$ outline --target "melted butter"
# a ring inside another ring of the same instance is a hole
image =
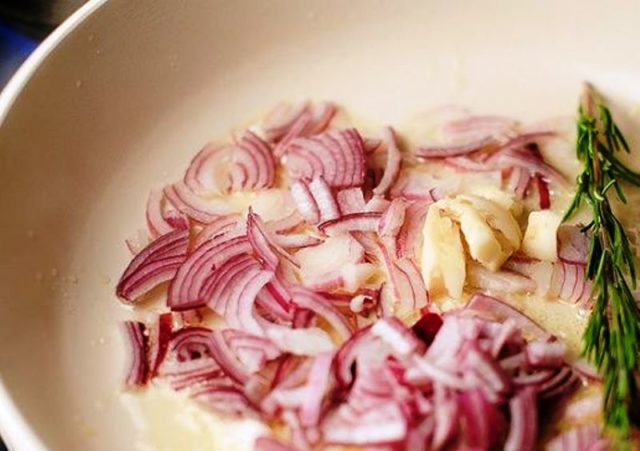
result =
[[[581,339],[583,331],[586,325],[587,315],[585,311],[574,305],[555,300],[549,300],[529,295],[518,297],[513,296],[507,299],[516,308],[532,319],[540,325],[546,330],[564,341],[567,346],[567,356],[569,360],[575,359],[579,356],[582,344]],[[502,295],[502,299],[506,298]]]
[[[184,393],[177,392],[165,385],[156,384],[138,392],[122,394],[123,401],[131,413],[132,419],[136,422],[140,432],[135,448],[140,451],[173,451],[178,450],[201,451],[237,451],[252,450],[256,439],[261,436],[270,434],[269,428],[264,424],[254,419],[246,418],[226,418],[202,409]]]

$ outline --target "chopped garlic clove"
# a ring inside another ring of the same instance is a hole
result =
[[[558,228],[561,222],[561,217],[557,213],[547,210],[543,211],[534,211],[530,213],[528,220],[528,225],[522,243],[521,249],[523,253],[533,258],[544,261],[555,262],[558,258],[557,239],[556,237]]]
[[[459,226],[452,220],[442,214],[441,210],[434,205],[428,211],[423,232],[422,273],[427,289],[434,294],[445,291],[452,297],[457,299],[461,297],[466,274],[464,250],[462,244]]]

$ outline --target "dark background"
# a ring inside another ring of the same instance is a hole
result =
[[[49,33],[71,13],[85,2],[85,0],[0,0],[0,89],[3,87],[26,58]],[[0,437],[0,451],[7,451],[6,447]]]

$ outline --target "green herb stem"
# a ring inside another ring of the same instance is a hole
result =
[[[629,146],[608,109],[597,96],[592,87],[586,83],[582,96],[577,119],[577,156],[583,163],[584,169],[577,179],[576,194],[563,219],[568,220],[585,202],[592,212],[592,220],[584,229],[590,233],[590,246],[586,273],[592,284],[595,303],[583,336],[583,352],[596,366],[604,380],[604,394],[603,417],[608,429],[618,438],[624,440],[630,436],[634,412],[640,404],[636,375],[640,367],[640,311],[632,293],[636,286],[636,272],[635,261],[626,232],[613,210],[610,199],[614,193],[623,204],[627,201],[621,181],[640,187],[640,175],[622,163],[614,154],[620,150],[630,152]]]

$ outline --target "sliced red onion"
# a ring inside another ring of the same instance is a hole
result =
[[[513,128],[514,122],[512,119],[500,116],[490,116],[492,115],[476,116],[471,115],[469,116],[454,118],[443,125],[442,130],[443,135],[450,140],[454,140],[458,142],[466,140],[475,140],[481,137],[490,136],[500,136],[505,134]]]
[[[459,403],[460,407],[462,420],[464,424],[464,442],[466,446],[472,449],[494,449],[500,437],[500,428],[504,420],[496,405],[492,403],[486,398],[481,390],[469,390],[461,394]]]
[[[189,233],[186,229],[178,229],[158,238],[141,251],[130,263],[120,279],[116,288],[116,292],[119,297],[130,302],[133,302],[160,284],[172,279],[180,266],[186,259]]]
[[[196,155],[190,164],[184,179],[185,186],[193,193],[221,194],[227,192],[253,190],[267,188],[273,184],[275,173],[275,162],[269,145],[251,131],[246,131],[237,144],[227,145],[208,145]],[[192,205],[196,201],[186,202]]]
[[[261,270],[262,268],[259,261],[251,255],[245,254],[239,254],[226,261],[223,267],[216,271],[210,273],[200,289],[200,297],[209,300],[211,309],[222,315],[233,289],[246,271]]]
[[[294,125],[301,116],[306,113],[309,108],[309,102],[301,102],[293,105],[284,103],[278,104],[273,110],[269,112],[263,121],[262,126],[266,139],[270,142],[276,143],[281,140]]]
[[[313,327],[292,329],[281,326],[270,325],[265,327],[267,337],[273,341],[281,350],[295,355],[310,356],[332,351],[335,347],[329,335],[323,330],[317,327]]]
[[[493,319],[499,321],[504,321],[509,318],[514,320],[525,336],[528,336],[543,339],[547,339],[550,335],[539,325],[530,318],[504,302],[492,297],[481,294],[475,294],[466,305],[465,310],[471,314],[477,314],[480,316]]]
[[[356,331],[348,340],[344,342],[337,354],[335,359],[336,363],[335,371],[338,382],[344,386],[348,386],[353,380],[352,367],[359,355],[368,348],[372,338],[369,332],[371,326],[367,326]]]
[[[526,170],[522,168],[518,167],[514,167],[511,171],[507,180],[506,190],[514,193],[517,199],[525,199],[527,192],[531,179],[531,174]]]
[[[229,381],[229,380],[216,361],[208,355],[205,357],[197,357],[181,361],[170,358],[166,359],[160,369],[158,377],[168,381],[173,389],[178,391],[187,389],[212,381]]]
[[[159,376],[169,379],[173,388],[179,390],[198,384],[210,381],[224,379],[224,374],[217,362],[213,357],[211,337],[211,330],[203,327],[186,327],[175,332],[171,338],[169,345],[169,351],[166,358],[162,363],[158,372]]]
[[[558,297],[569,302],[578,303],[585,303],[589,300],[591,292],[591,282],[586,277],[586,270],[585,265],[579,264],[571,264],[561,261],[553,265],[553,269],[550,286],[547,296],[552,297]]]
[[[394,262],[395,269],[397,275],[396,279],[397,295],[401,305],[404,305],[413,309],[419,309],[425,307],[429,301],[429,296],[427,291],[421,274],[416,264],[412,259],[406,258],[400,258]]]
[[[317,355],[314,360],[309,374],[309,378],[306,385],[306,395],[299,411],[300,421],[303,426],[314,426],[318,424],[320,417],[323,400],[331,384],[331,372],[333,357],[333,353],[328,352]]]
[[[205,200],[192,191],[190,187],[183,182],[179,182],[164,188],[164,194],[169,201],[177,210],[196,221],[203,224],[210,223],[219,216],[233,213],[228,205],[222,202],[215,203],[211,203]]]
[[[428,443],[434,431],[434,427],[435,423],[432,417],[426,417],[420,422],[418,426],[412,428],[409,432],[406,442],[406,449],[412,450],[423,449],[428,449]]]
[[[241,216],[237,214],[230,214],[228,215],[220,216],[215,219],[204,227],[195,237],[193,245],[196,248],[203,244],[203,243],[219,236],[225,233],[238,230],[239,234],[245,233],[239,228],[242,227],[241,220]]]
[[[353,213],[363,212],[365,209],[365,201],[362,189],[358,187],[359,188],[350,188],[342,190],[337,193],[336,198],[340,211],[342,215]]]
[[[270,320],[289,322],[292,320],[292,313],[288,301],[281,300],[272,294],[270,288],[273,283],[269,283],[266,287],[257,294],[256,301],[257,313],[259,317],[263,317]]]
[[[259,216],[249,209],[247,220],[247,236],[257,256],[262,260],[266,267],[274,271],[278,267],[280,257],[284,258],[292,264],[298,266],[293,256],[292,256],[280,246],[276,243]]]
[[[371,232],[377,231],[379,222],[382,215],[376,212],[365,212],[361,213],[354,213],[342,216],[340,218],[323,222],[317,227],[320,231],[330,236],[352,231]]]
[[[146,329],[143,323],[135,321],[124,321],[124,328],[126,335],[129,348],[130,361],[125,380],[125,386],[128,388],[134,388],[146,384],[148,378],[149,372],[147,357],[148,340],[145,334]]]
[[[191,398],[203,406],[208,409],[222,414],[240,416],[252,408],[248,399],[236,385],[225,382],[217,382],[209,382],[198,387],[190,393]]]
[[[489,353],[496,359],[499,357],[503,349],[515,341],[519,341],[520,334],[515,321],[509,318],[500,325],[499,329],[493,336],[493,342]]]
[[[312,110],[312,119],[305,130],[305,135],[310,136],[321,133],[328,128],[337,111],[337,108],[335,104],[328,102],[323,102],[313,107]]]
[[[246,331],[259,335],[263,334],[264,332],[255,315],[254,306],[257,299],[258,293],[274,279],[274,273],[267,271],[255,271],[255,275],[250,279],[236,297],[232,297],[225,312],[225,320],[230,325],[238,327]]]
[[[148,341],[149,345],[149,373],[151,378],[156,376],[161,365],[167,354],[173,330],[173,318],[171,313],[163,313],[158,316],[156,323],[149,331]]]
[[[432,449],[442,449],[446,443],[450,440],[455,433],[458,426],[458,420],[460,407],[457,399],[453,399],[445,394],[446,390],[438,384],[434,387],[435,392],[434,401],[434,409],[435,427],[432,442]]]
[[[484,393],[490,392],[499,395],[504,395],[512,388],[509,380],[503,369],[495,362],[491,356],[480,349],[477,345],[471,344],[465,354],[464,366],[467,371],[476,373],[478,377],[478,381],[484,385],[477,387],[484,390]]]
[[[363,140],[355,129],[347,129],[328,132],[308,138],[299,138],[289,143],[285,164],[289,176],[295,179],[311,179],[321,175],[332,188],[345,188],[359,186],[364,182],[365,169]]]
[[[208,299],[204,297],[203,288],[208,280],[214,275],[216,269],[220,268],[225,262],[236,256],[252,252],[252,247],[246,236],[229,237],[225,235],[221,235],[204,243],[193,252],[189,256],[179,268],[170,286],[167,301],[168,306],[174,310],[182,310],[199,307],[205,305]]]
[[[380,149],[383,144],[383,140],[382,139],[372,138],[363,138],[364,144],[365,154],[368,155],[373,153]]]
[[[306,182],[302,180],[299,180],[294,182],[290,185],[291,195],[296,205],[298,211],[307,222],[314,224],[320,222],[321,214],[319,207]]]
[[[279,246],[283,248],[290,249],[297,249],[316,246],[320,244],[325,240],[308,234],[301,233],[299,234],[286,234],[288,235],[278,234],[274,235],[273,238],[274,242]]]
[[[396,237],[399,233],[404,223],[407,204],[404,200],[397,198],[392,201],[382,216],[378,225],[378,234],[382,237]]]
[[[515,386],[539,385],[550,379],[555,374],[554,370],[544,369],[546,370],[536,370],[532,373],[528,373],[524,372],[513,376],[512,381]]]
[[[467,267],[467,283],[473,287],[494,292],[511,293],[531,293],[535,292],[537,285],[535,281],[530,278],[509,270],[501,270],[493,272],[480,265],[472,264]]]
[[[373,193],[377,195],[383,195],[394,183],[400,171],[402,156],[397,144],[397,139],[394,130],[390,127],[386,127],[383,131],[383,140],[386,146],[387,157],[385,166],[383,176],[378,185],[373,189]]]
[[[345,289],[347,282],[345,279],[341,270],[335,270],[320,276],[316,276],[305,281],[305,286],[316,292],[324,292],[326,293],[343,289]],[[352,292],[355,290],[353,289],[347,291]]]
[[[505,451],[523,451],[534,450],[536,442],[538,418],[537,417],[537,408],[535,391],[530,388],[525,388],[509,401],[509,409],[511,417],[511,424],[507,439],[504,447]]]
[[[497,170],[494,166],[487,164],[486,161],[478,159],[474,159],[468,156],[459,156],[455,157],[446,158],[444,161],[446,165],[451,167],[456,170],[466,172],[491,172]],[[523,170],[525,173],[529,172]]]
[[[532,155],[529,151],[521,149],[508,149],[500,152],[493,155],[490,160],[490,164],[494,167],[503,168],[519,167],[528,170],[531,174],[536,174],[562,186],[568,185],[566,178],[554,168],[536,156]]]
[[[356,417],[347,414],[330,416],[324,421],[322,432],[326,443],[338,445],[371,446],[387,444],[402,441],[407,435],[408,429],[407,420],[399,406],[391,401],[361,413]]]
[[[459,119],[455,119],[446,123],[442,127],[442,132],[448,144],[431,146],[423,146],[419,148],[418,155],[424,158],[439,158],[469,154],[487,147],[493,146],[497,146],[499,138],[507,133],[513,127],[513,121],[506,118],[494,116],[470,116]]]
[[[440,158],[455,157],[472,153],[497,144],[495,139],[489,136],[465,143],[440,146],[422,146],[417,149],[416,154],[418,157],[427,159]]]
[[[422,231],[429,206],[429,204],[424,202],[416,201],[408,205],[405,211],[405,220],[397,236],[397,255],[402,257],[415,258],[418,256],[418,251],[422,245]]]
[[[243,384],[248,381],[250,372],[240,360],[225,338],[223,332],[224,331],[217,330],[210,333],[210,346],[209,351],[220,367],[224,372],[228,376],[238,383]]]
[[[551,204],[550,192],[549,185],[546,179],[541,174],[536,174],[535,178],[538,190],[539,198],[539,206],[541,210],[549,209]]]
[[[262,125],[264,129],[264,133],[268,141],[280,144],[276,149],[277,154],[279,155],[286,150],[286,145],[295,138],[303,136],[310,136],[324,131],[329,125],[337,110],[335,105],[328,102],[324,102],[317,105],[313,105],[307,101],[293,106],[285,104],[278,105],[267,117]]]
[[[435,382],[444,387],[459,390],[465,390],[469,388],[469,384],[465,381],[463,377],[452,371],[447,370],[432,362],[428,357],[418,359],[414,359],[413,364],[407,371],[405,376],[407,381],[417,385],[421,385]]]
[[[424,345],[399,319],[391,317],[383,319],[378,321],[372,326],[371,331],[372,335],[379,337],[385,343],[391,347],[396,355],[407,357],[417,351],[424,349]]]
[[[582,232],[580,227],[575,225],[561,225],[558,229],[557,235],[558,239],[558,255],[560,260],[566,263],[586,265],[589,249],[589,239],[586,233]]]
[[[365,208],[365,212],[374,212],[383,213],[387,209],[390,204],[390,201],[386,199],[381,195],[373,195],[370,200],[366,203]]]
[[[276,233],[282,234],[283,233],[287,233],[291,231],[299,226],[304,223],[304,219],[298,211],[294,210],[291,214],[287,215],[287,216],[277,220],[268,221],[267,225],[270,230]]]
[[[272,342],[269,339],[249,334],[239,330],[229,329],[222,330],[223,337],[238,358],[251,374],[258,371],[269,361],[278,358],[281,354],[280,349]]]
[[[401,197],[408,200],[416,200],[431,203],[446,195],[450,192],[454,192],[459,188],[460,181],[452,178],[441,180],[432,177],[419,170],[409,170],[403,170],[391,188],[389,193],[391,198]]]
[[[332,306],[329,300],[320,295],[302,287],[293,287],[291,293],[294,303],[301,307],[312,311],[326,320],[328,324],[332,327],[339,337],[344,340],[348,339],[352,333],[352,326],[346,320],[343,315]]]
[[[528,146],[553,137],[557,135],[556,131],[548,130],[540,130],[538,131],[532,131],[521,133],[508,139],[501,147],[501,149],[519,149],[524,148]]]
[[[577,360],[572,363],[572,368],[584,379],[588,381],[601,381],[602,379],[594,365],[582,358]]]
[[[337,219],[340,215],[340,210],[331,190],[331,189],[322,176],[316,176],[308,185],[309,190],[314,199],[320,213],[320,221],[327,221]]]
[[[525,349],[525,357],[528,364],[534,367],[559,367],[564,363],[566,348],[563,342],[557,341],[548,342],[539,340],[535,340],[528,343]]]
[[[264,270],[258,265],[253,264],[235,272],[225,280],[224,288],[219,288],[223,283],[218,284],[215,288],[211,297],[210,307],[219,314],[223,316],[228,326],[257,335],[263,335],[263,330],[254,316],[254,304],[258,294],[273,278],[273,272]]]
[[[235,186],[231,185],[238,190],[256,190],[272,187],[275,175],[275,161],[270,148],[260,137],[248,130],[244,134],[239,142],[232,152],[231,157],[232,163],[243,167],[247,175],[246,180]]]
[[[546,380],[535,388],[537,390],[541,398],[552,398],[560,395],[564,395],[573,388],[574,388],[579,379],[569,366],[563,366],[557,371],[553,377]]]
[[[436,313],[427,312],[411,327],[415,335],[420,339],[428,346],[432,343],[440,328],[443,322],[441,316]]]
[[[243,187],[254,181],[249,179],[249,174],[245,165],[234,162],[235,164],[230,165],[227,175],[228,185],[225,189],[225,193],[230,193],[236,191],[241,191]],[[257,169],[256,162],[251,160],[245,163],[253,163],[252,170],[254,174]]]
[[[176,229],[184,229],[188,228],[188,223],[185,217],[177,213],[164,212],[164,196],[162,190],[151,190],[148,201],[147,200],[146,217],[148,226],[152,236],[155,238],[168,233]]]
[[[224,187],[219,186],[219,180],[217,180],[217,173],[220,169],[220,164],[225,154],[225,149],[223,145],[208,144],[196,154],[191,161],[184,177],[184,183],[189,189],[195,193],[205,192],[212,193],[219,193],[224,191]]]

